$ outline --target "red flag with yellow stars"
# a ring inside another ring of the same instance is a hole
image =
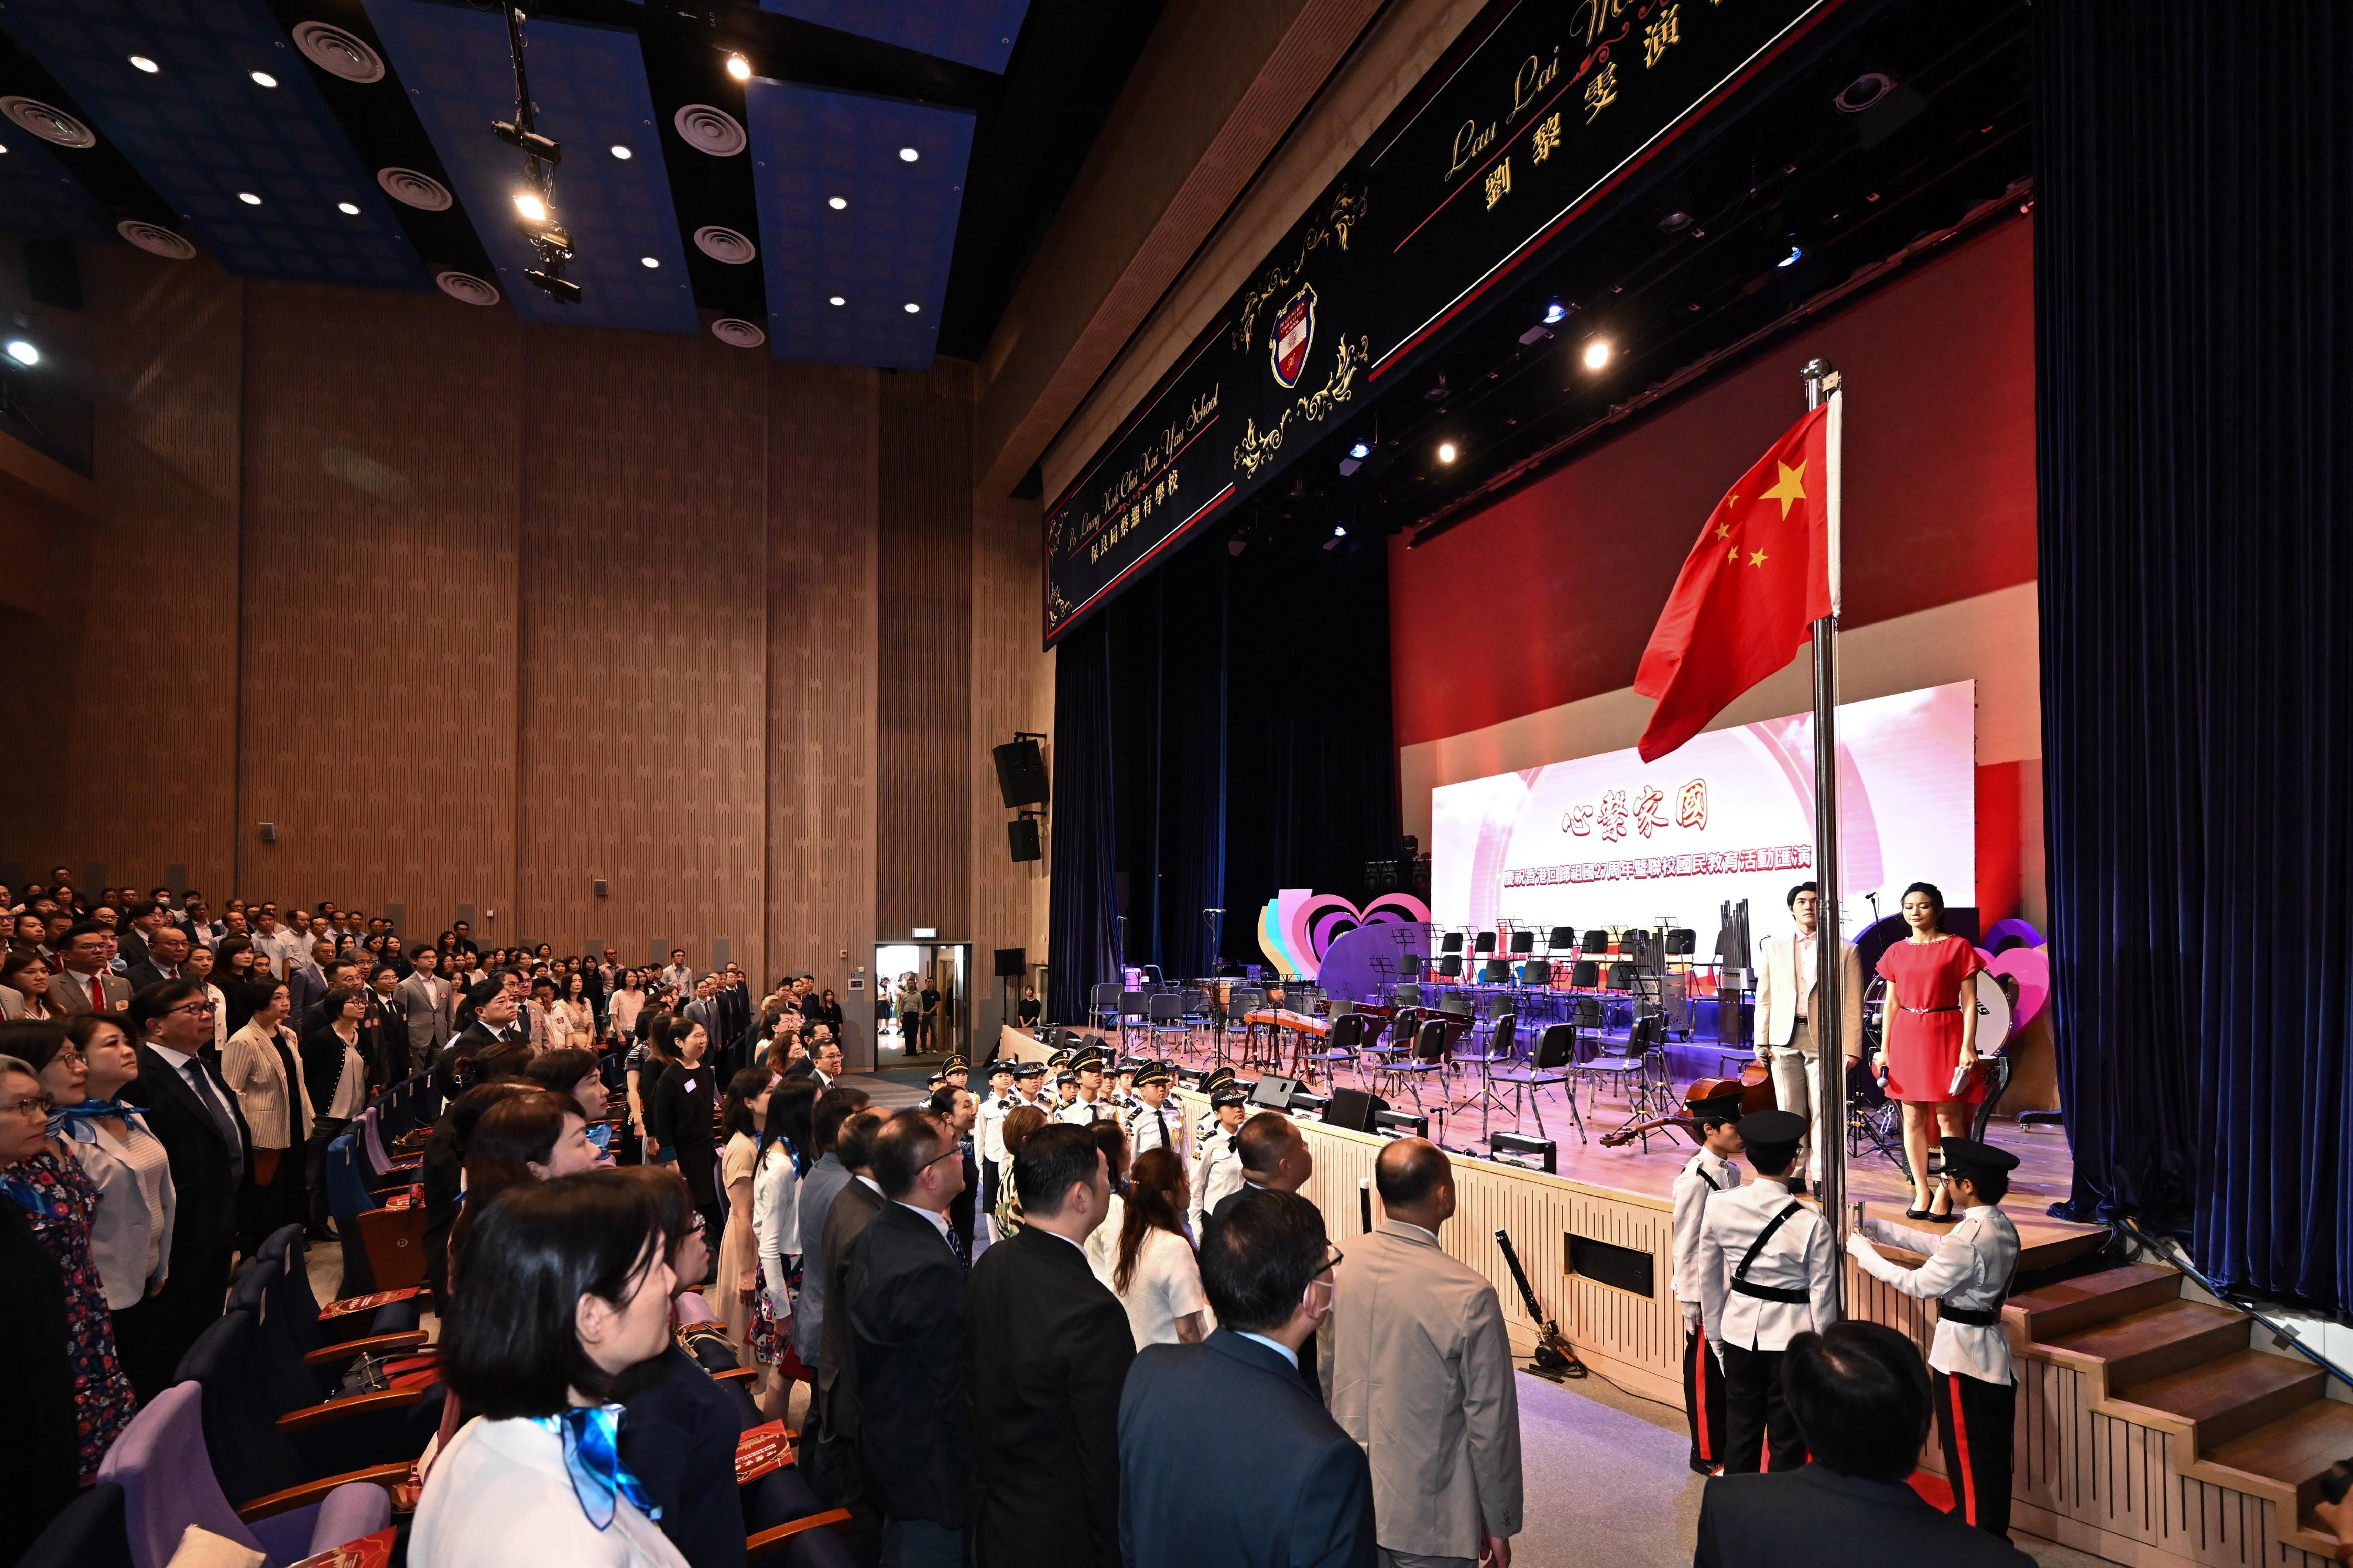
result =
[[[1810,636],[1811,622],[1833,613],[1835,479],[1832,468],[1833,397],[1795,423],[1716,505],[1691,552],[1644,651],[1633,689],[1658,704],[1637,749],[1645,762],[1653,761],[1690,740],[1740,694],[1788,664]]]

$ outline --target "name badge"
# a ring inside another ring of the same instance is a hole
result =
[[[698,1087],[698,1080],[691,1076],[683,1080],[683,1087],[686,1091],[691,1092]]]

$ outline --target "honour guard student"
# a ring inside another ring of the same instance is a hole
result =
[[[1047,1059],[1049,1075],[1044,1086],[1044,1097],[1039,1104],[1051,1116],[1060,1111],[1070,1100],[1077,1080],[1071,1063],[1073,1053],[1069,1047],[1061,1047],[1050,1054]]]
[[[1836,1251],[1829,1221],[1790,1195],[1788,1178],[1808,1123],[1794,1113],[1775,1110],[1752,1113],[1735,1124],[1757,1179],[1710,1197],[1704,1210],[1694,1262],[1701,1280],[1703,1323],[1723,1368],[1725,1402],[1725,1472],[1731,1475],[1800,1468],[1809,1458],[1800,1429],[1783,1395],[1780,1373],[1787,1345],[1799,1332],[1826,1331],[1835,1321]]]
[[[1952,1511],[1966,1521],[2008,1540],[2016,1387],[2010,1349],[2000,1315],[2021,1251],[2015,1226],[1999,1207],[2019,1159],[2001,1149],[1966,1137],[1941,1140],[1944,1169],[1961,1217],[1951,1230],[1931,1232],[1870,1218],[1849,1237],[1848,1250],[1864,1270],[1910,1297],[1937,1300],[1938,1317],[1927,1364],[1941,1379],[1936,1404],[1938,1432],[1955,1500]],[[1927,1261],[1910,1270],[1879,1255],[1873,1241],[1924,1254]]]
[[[1707,1204],[1713,1195],[1739,1186],[1743,1175],[1731,1157],[1744,1149],[1735,1124],[1739,1120],[1741,1096],[1737,1091],[1684,1102],[1703,1144],[1678,1173],[1672,1186],[1672,1286],[1684,1324],[1683,1378],[1691,1437],[1690,1468],[1702,1475],[1715,1472],[1724,1463],[1725,1395],[1723,1373],[1703,1323],[1703,1289],[1699,1246]]]
[[[1005,1156],[1002,1131],[1004,1118],[1020,1102],[1014,1091],[1016,1063],[1001,1058],[989,1063],[987,1070],[987,1092],[981,1100],[976,1112],[975,1134],[982,1186],[979,1197],[981,1213],[994,1215],[1000,1164]]]
[[[1209,1136],[1219,1129],[1219,1119],[1215,1098],[1218,1089],[1236,1081],[1236,1071],[1231,1066],[1220,1064],[1210,1068],[1201,1079],[1199,1088],[1207,1107],[1195,1126],[1192,1146],[1198,1150]]]
[[[1102,1100],[1103,1066],[1101,1057],[1092,1050],[1083,1050],[1074,1058],[1071,1068],[1075,1079],[1075,1092],[1056,1116],[1056,1121],[1075,1125],[1091,1126],[1097,1122],[1113,1119],[1113,1112]]]
[[[940,1070],[944,1084],[961,1089],[968,1088],[969,1065],[962,1054],[951,1054],[943,1063]]]
[[[1113,1075],[1106,1097],[1107,1102],[1114,1114],[1124,1121],[1137,1102],[1133,1091],[1135,1076],[1149,1061],[1145,1058],[1125,1058],[1119,1060]]]
[[[1027,1105],[1050,1113],[1052,1107],[1050,1097],[1044,1086],[1049,1068],[1044,1063],[1034,1059],[1017,1062],[1014,1068],[1016,1086],[1012,1106]]]
[[[1124,1119],[1132,1159],[1152,1149],[1167,1147],[1182,1160],[1182,1113],[1172,1113],[1166,1105],[1174,1079],[1173,1068],[1166,1062],[1145,1062],[1134,1074],[1135,1096]]]
[[[1210,1096],[1215,1120],[1212,1129],[1202,1137],[1191,1175],[1192,1206],[1190,1219],[1197,1244],[1204,1233],[1206,1217],[1224,1197],[1245,1184],[1239,1148],[1239,1131],[1247,1115],[1248,1094],[1229,1079],[1217,1087]]]

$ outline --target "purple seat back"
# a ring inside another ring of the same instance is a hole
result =
[[[135,1568],[165,1568],[188,1525],[194,1524],[259,1551],[263,1544],[237,1517],[219,1487],[206,1458],[202,1424],[200,1385],[185,1381],[164,1392],[140,1411],[113,1444],[100,1465],[98,1479],[122,1487],[126,1531]]]

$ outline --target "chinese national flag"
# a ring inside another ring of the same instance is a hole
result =
[[[1653,761],[1691,739],[1736,697],[1786,665],[1810,636],[1810,623],[1832,613],[1831,427],[1835,397],[1795,423],[1716,505],[1687,558],[1643,654],[1633,689],[1658,701],[1637,749],[1644,761]]]

